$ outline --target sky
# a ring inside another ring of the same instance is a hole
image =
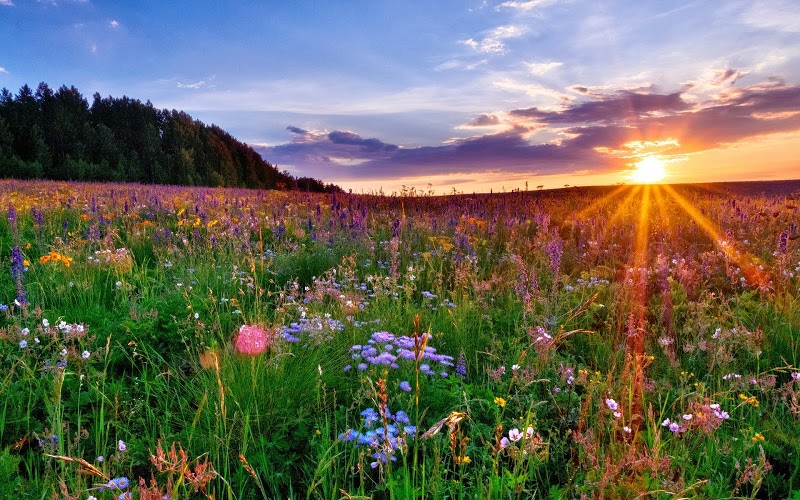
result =
[[[666,183],[800,178],[800,13],[795,0],[706,1],[514,0],[249,1],[245,2],[50,0],[0,0],[0,85],[16,93],[23,84],[75,85],[90,101],[93,94],[149,100],[158,108],[182,110],[207,123],[215,123],[258,150],[267,161],[293,174],[318,178],[357,192],[395,192],[409,187],[426,192],[483,192],[636,182],[639,165],[647,158],[663,167]]]

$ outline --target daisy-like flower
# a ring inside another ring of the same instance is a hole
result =
[[[610,410],[614,411],[618,410],[618,404],[614,399],[608,398],[606,400],[605,398],[605,403]]]
[[[410,383],[407,381],[401,381],[399,385],[400,389],[404,391],[405,392],[410,392],[412,389]]]

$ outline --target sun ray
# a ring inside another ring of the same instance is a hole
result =
[[[717,229],[713,223],[671,186],[666,185],[662,186],[678,204],[698,225],[711,239],[716,248],[724,254],[727,259],[737,265],[742,272],[749,285],[756,285],[762,291],[769,290],[772,279],[769,273],[757,265],[757,258],[743,249],[737,247],[735,242],[728,241]]]

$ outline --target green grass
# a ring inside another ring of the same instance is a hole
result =
[[[0,207],[15,206],[17,220],[0,219],[0,303],[9,307],[0,314],[0,490],[2,498],[161,498],[165,493],[175,498],[537,498],[612,497],[791,498],[800,487],[800,458],[795,445],[800,426],[800,382],[795,379],[800,351],[800,249],[793,239],[784,254],[774,238],[794,220],[784,198],[749,198],[736,217],[727,199],[712,193],[681,191],[702,212],[715,214],[716,233],[736,235],[722,246],[669,199],[651,205],[645,259],[634,264],[641,198],[604,203],[599,190],[554,197],[548,193],[401,199],[116,185],[114,199],[103,196],[108,186],[18,181],[13,190],[0,181]],[[264,354],[238,354],[234,339],[241,325],[258,325],[273,341]],[[765,206],[778,215],[757,224],[747,222]],[[28,262],[25,270],[13,269],[12,251],[16,246]],[[770,282],[740,281],[757,266]],[[374,340],[376,331],[409,337],[406,341]],[[40,227],[29,213],[33,206],[45,212],[45,224]],[[109,482],[124,476],[131,484],[109,491]],[[39,261],[52,251],[73,260]],[[409,353],[427,353],[424,360],[407,359]],[[14,305],[21,289],[29,303]],[[354,358],[371,344],[376,352]]]

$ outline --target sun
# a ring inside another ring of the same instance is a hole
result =
[[[632,174],[631,177],[634,182],[645,184],[657,183],[666,177],[665,162],[662,160],[654,156],[648,156],[635,163],[636,169]]]

